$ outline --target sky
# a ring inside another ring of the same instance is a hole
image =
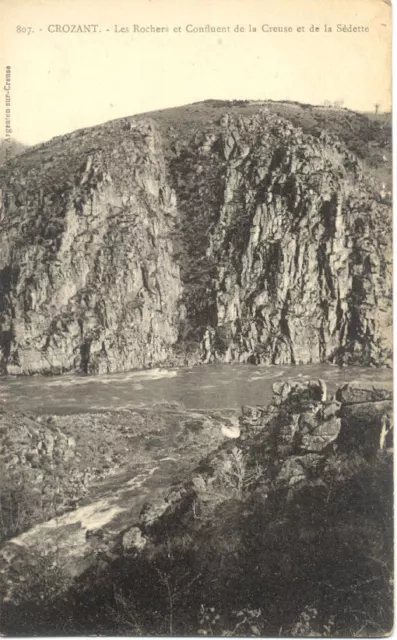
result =
[[[35,144],[76,129],[101,123],[111,119],[212,98],[223,99],[286,99],[315,104],[342,100],[347,108],[363,111],[373,111],[376,102],[382,112],[391,109],[391,8],[386,0],[214,0],[0,0],[0,68],[5,76],[5,67],[10,66],[10,116],[12,137],[26,144]],[[56,25],[88,25],[98,25],[92,33],[58,33]],[[186,33],[187,25],[198,26],[229,27],[230,33]],[[168,27],[168,33],[135,33],[133,27]],[[337,24],[361,28],[357,32],[338,31]],[[262,31],[271,27],[292,28],[292,32]],[[1,92],[0,113],[5,113],[5,90]],[[0,124],[0,139],[4,137],[5,126]]]

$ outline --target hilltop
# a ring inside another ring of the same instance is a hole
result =
[[[319,137],[324,129],[339,137],[350,151],[372,168],[377,167],[382,163],[386,165],[388,174],[391,174],[392,128],[392,120],[391,113],[377,115],[373,114],[356,112],[345,108],[339,107],[304,104],[295,101],[251,100],[234,100],[234,101],[210,99],[188,105],[144,113],[140,117],[152,117],[161,124],[165,133],[169,127],[178,126],[199,128],[201,124],[213,120],[218,120],[226,112],[238,116],[249,117],[255,114],[261,108],[266,108],[273,114],[291,121],[295,127],[299,127],[306,133]],[[386,155],[386,160],[381,160],[382,155]]]
[[[15,140],[11,139],[10,142],[0,138],[0,167],[6,162],[7,150],[8,147],[8,157],[11,158],[22,153],[29,147]]]

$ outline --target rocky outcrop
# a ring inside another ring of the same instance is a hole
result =
[[[393,396],[392,391],[384,389],[378,383],[371,386],[364,386],[359,383],[355,383],[351,382],[341,386],[337,391],[335,396],[336,400],[348,405],[360,403],[368,403],[380,401],[391,401]]]
[[[150,536],[162,522],[171,522],[189,509],[194,509],[195,500],[205,503],[207,499],[213,504],[237,495],[246,496],[257,486],[262,493],[284,494],[290,500],[296,490],[305,492],[313,485],[323,486],[323,477],[327,472],[327,464],[333,464],[338,470],[338,461],[353,455],[371,463],[379,452],[387,456],[392,453],[393,441],[393,419],[391,393],[376,387],[377,398],[373,397],[374,387],[353,384],[340,386],[335,396],[340,397],[342,392],[348,397],[359,389],[362,400],[353,404],[338,401],[333,397],[327,398],[326,384],[321,380],[314,380],[306,383],[275,383],[272,402],[268,405],[251,407],[244,405],[240,419],[241,436],[232,443],[223,444],[200,463],[193,475],[192,481],[173,487],[166,495],[151,503],[145,504],[141,511],[139,520],[133,530],[135,536],[138,530]],[[378,400],[379,395],[388,396],[388,400]]]
[[[198,119],[199,107],[187,108],[183,118],[177,110],[146,117],[127,118],[64,136],[29,150],[7,164],[0,175],[0,368],[3,373],[109,372],[164,363],[231,361],[275,364],[332,361],[340,363],[388,364],[391,356],[391,211],[349,147],[329,130],[307,131],[291,121],[269,107],[253,106],[250,111],[225,109]]]
[[[269,460],[276,485],[292,488],[303,483],[303,486],[315,478],[321,483],[321,474],[328,456],[350,454],[358,455],[368,459],[375,457],[378,452],[392,447],[393,405],[390,392],[379,388],[359,386],[354,384],[344,385],[337,390],[335,398],[327,399],[325,384],[321,381],[291,385],[275,383],[272,403],[266,407],[244,407],[241,421],[244,438],[251,447],[254,441],[260,442],[261,449]],[[356,399],[353,405],[345,401],[353,397]]]
[[[390,281],[387,276],[390,266],[390,256],[385,249],[388,242],[384,224],[385,211],[365,185],[358,161],[339,141],[328,137],[315,138],[267,112],[262,112],[249,119],[224,117],[217,143],[222,160],[222,195],[213,208],[206,258],[209,268],[202,272],[206,317],[210,319],[201,344],[205,361],[210,362],[216,360],[276,364],[316,362],[321,361],[380,363],[388,359],[387,327],[390,323]],[[197,154],[206,180],[212,180],[212,155],[198,147]],[[193,206],[196,216],[200,216],[200,199],[202,195],[198,189],[196,200],[188,199],[185,206]]]
[[[173,258],[170,228],[176,212],[175,203],[167,185],[160,138],[153,125],[127,122],[118,122],[117,127],[84,131],[56,141],[50,146],[29,151],[20,163],[14,163],[2,181],[0,271],[0,362],[7,373],[63,372],[69,370],[96,373],[148,366],[153,362],[159,363],[168,356],[170,347],[177,339],[177,306],[180,295],[179,269]]]

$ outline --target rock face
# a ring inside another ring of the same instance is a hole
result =
[[[247,112],[224,109],[213,117],[194,118],[201,109],[187,109],[184,118],[172,117],[172,111],[150,117],[128,118],[64,136],[29,150],[6,165],[0,173],[0,370],[9,374],[75,371],[103,373],[164,363],[199,362],[305,363],[327,361],[372,364],[390,363],[391,351],[391,212],[347,145],[329,131],[310,132],[258,105]]]
[[[336,394],[336,400],[340,401],[348,405],[352,404],[372,402],[387,400],[392,401],[392,392],[385,389],[382,389],[380,385],[374,385],[370,387],[363,386],[358,383],[347,383],[339,388]]]
[[[222,447],[209,456],[198,469],[198,474],[192,479],[195,493],[204,496],[208,485],[214,484],[219,476],[225,482],[225,476],[241,477],[251,488],[256,483],[263,494],[284,490],[288,501],[298,491],[307,491],[314,486],[324,486],[327,464],[341,465],[343,460],[353,458],[364,460],[371,464],[380,452],[387,457],[392,452],[393,442],[393,410],[391,396],[387,390],[376,389],[378,396],[374,397],[374,387],[360,387],[361,399],[352,404],[326,397],[326,387],[324,381],[315,381],[296,383],[275,383],[272,402],[268,405],[244,406],[240,417],[241,437],[234,448]],[[337,397],[348,394],[348,385],[338,388]],[[244,460],[246,465],[232,466],[236,459]],[[264,472],[254,475],[258,464],[262,465]],[[390,399],[378,400],[379,394]],[[352,385],[352,391],[359,387]]]
[[[175,204],[167,187],[160,138],[150,123],[135,125],[131,122],[118,123],[116,139],[110,138],[107,128],[73,134],[67,142],[62,139],[49,148],[43,147],[30,153],[8,173],[2,185],[0,283],[0,360],[7,373],[61,372],[69,370],[97,373],[147,366],[165,359],[177,337],[177,306],[181,290],[178,267],[175,262],[169,232],[170,222],[176,214]],[[68,143],[74,151],[72,158],[65,153]]]
[[[351,384],[340,386],[334,397],[327,399],[326,386],[322,380],[290,384],[276,382],[273,388],[274,396],[269,406],[243,407],[240,421],[243,441],[258,437],[275,459],[293,455],[300,456],[305,453],[330,453],[330,445],[334,443],[339,451],[344,453],[359,452],[364,455],[373,455],[387,446],[392,446],[393,408],[392,392],[379,387]],[[353,396],[355,402],[349,402]]]

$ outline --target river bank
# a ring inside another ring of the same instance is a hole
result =
[[[327,627],[336,635],[387,632],[390,614],[392,507],[391,391],[379,385],[343,385],[333,394],[322,381],[273,382],[271,403],[243,408],[239,422],[239,437],[230,440],[221,433],[226,420],[235,425],[234,413],[226,416],[197,413],[188,417],[170,406],[163,411],[164,428],[157,431],[157,444],[146,450],[143,430],[131,446],[131,460],[142,462],[102,479],[75,510],[28,530],[3,546],[1,577],[6,593],[4,628],[9,632],[27,630],[32,623],[39,634],[88,633],[148,635],[198,634],[217,635],[239,629],[243,635],[274,635],[280,619],[292,635],[328,635]],[[61,415],[57,426],[65,428],[71,417]],[[91,419],[99,426],[102,418],[86,416],[85,428]],[[110,413],[112,430],[116,435],[115,414]],[[342,611],[339,599],[342,592],[347,603]],[[40,603],[45,598],[45,612]]]

